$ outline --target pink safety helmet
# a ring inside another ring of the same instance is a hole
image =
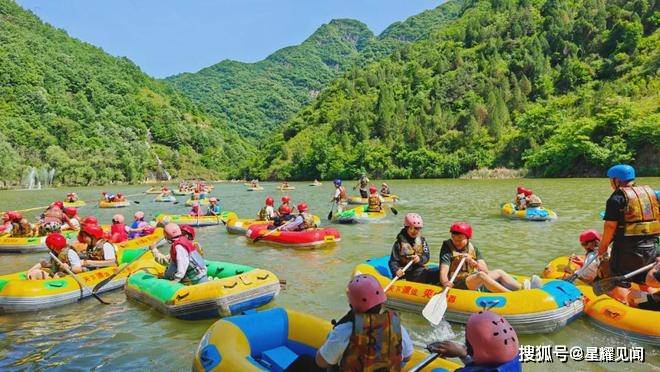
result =
[[[115,214],[112,218],[112,221],[121,224],[125,222],[125,219],[123,215],[119,214]]]
[[[171,238],[175,238],[181,235],[181,233],[182,233],[180,228],[177,224],[173,223],[168,223],[164,228],[164,232],[167,237]]]
[[[141,211],[137,211],[134,215],[134,217],[135,219],[140,220],[144,219],[145,215],[144,212]]]
[[[423,221],[422,217],[418,214],[414,213],[407,213],[404,219],[404,226],[407,227],[417,227],[422,228],[423,226]]]
[[[499,315],[489,311],[482,311],[478,313],[471,315],[466,326],[466,339],[472,350],[473,361],[475,365],[497,365],[505,363],[513,359],[519,353],[519,344],[517,334],[505,318]]]
[[[364,313],[375,306],[382,304],[386,301],[386,296],[380,283],[373,276],[361,274],[356,276],[349,282],[348,286],[347,295],[349,303],[354,310],[360,313]]]

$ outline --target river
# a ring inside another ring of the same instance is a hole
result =
[[[585,228],[603,229],[599,216],[611,191],[607,179],[531,179],[527,180],[399,180],[389,182],[393,192],[404,199],[397,206],[400,216],[391,216],[380,223],[339,227],[343,240],[333,248],[318,250],[295,250],[248,244],[244,237],[228,235],[222,225],[198,229],[198,237],[209,259],[234,262],[268,269],[287,281],[288,286],[270,306],[282,306],[311,313],[327,319],[340,318],[346,311],[345,287],[354,266],[367,258],[389,254],[392,243],[402,224],[403,215],[408,212],[419,212],[425,220],[424,235],[431,246],[432,260],[437,261],[441,242],[448,237],[449,223],[459,220],[468,220],[474,227],[473,241],[481,250],[490,268],[500,268],[509,272],[529,275],[541,272],[547,262],[558,256],[582,252],[577,236]],[[143,369],[148,366],[161,370],[189,370],[199,338],[214,321],[185,321],[168,318],[149,308],[127,300],[121,290],[103,296],[115,305],[103,306],[93,299],[57,308],[31,313],[0,316],[0,370],[61,369],[65,368],[110,370]],[[590,347],[617,346],[642,346],[599,331],[583,317],[557,333],[548,335],[522,335],[519,340],[526,345],[558,345]],[[95,188],[70,188],[29,191],[0,191],[0,210],[37,207],[62,198],[67,191],[76,191],[83,200],[98,199],[102,190],[131,194],[143,193],[147,185]],[[499,216],[499,204],[512,199],[517,184],[523,184],[539,194],[547,207],[555,210],[559,216],[557,221],[535,223],[509,220]],[[264,192],[246,192],[242,184],[217,184],[212,195],[218,196],[224,209],[234,211],[244,218],[254,216],[268,194],[279,198],[282,194],[273,183],[264,183]],[[606,364],[576,362],[545,364],[525,364],[525,370],[539,371],[556,370],[660,370],[660,350],[645,346],[645,363],[625,364],[618,363]],[[129,199],[140,202],[124,209],[99,209],[93,205],[80,208],[81,215],[95,214],[103,223],[108,223],[114,213],[123,213],[129,221],[135,211],[142,210],[151,218],[158,212],[187,213],[187,206],[152,202],[153,195],[143,194]],[[419,315],[403,312],[403,321],[414,340],[423,343],[443,339],[464,340],[464,326],[445,323],[434,329]],[[331,182],[326,182],[320,187],[308,187],[306,183],[291,183],[298,188],[290,193],[294,203],[306,201],[313,212],[325,220],[330,208]],[[27,255],[4,254],[0,258],[0,275],[27,269],[45,254]],[[660,189],[660,178],[645,178],[638,181]],[[26,213],[31,219],[37,212]]]

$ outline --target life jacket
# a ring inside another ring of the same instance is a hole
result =
[[[522,371],[522,367],[518,356],[517,354],[514,358],[507,362],[503,363],[499,365],[474,365],[473,363],[469,364],[462,368],[457,369],[455,372],[518,372]]]
[[[135,229],[139,228],[141,224],[146,223],[145,221],[141,220],[135,220],[131,225],[130,229]],[[128,236],[129,239],[133,239],[137,237],[144,236],[144,232],[130,232]]]
[[[400,320],[395,312],[388,310],[380,314],[354,314],[353,327],[349,342],[340,362],[340,368],[344,371],[400,371],[402,360],[402,338]]]
[[[266,208],[264,205],[259,211],[257,215],[257,219],[260,221],[266,221],[270,220],[270,216],[268,214],[266,210]]]
[[[316,228],[316,224],[314,220],[313,215],[310,214],[305,212],[300,215],[303,217],[303,222],[300,227],[303,230],[314,228]]]
[[[542,205],[542,201],[540,197],[535,194],[533,194],[529,196],[528,204],[529,207],[539,207]]]
[[[128,235],[126,232],[126,228],[125,224],[121,223],[113,223],[111,226],[111,242],[114,243],[120,243],[127,240],[128,239]]]
[[[340,191],[339,196],[339,201],[343,201],[347,200],[347,193],[345,187],[341,186],[339,188]]]
[[[43,223],[55,222],[61,225],[63,221],[64,217],[63,211],[60,208],[54,207],[48,209],[44,212]]]
[[[621,187],[620,189],[623,193],[626,200],[626,205],[624,209],[624,226],[623,228],[625,236],[651,236],[660,234],[660,209],[658,199],[653,189],[648,186],[634,186],[630,187]]]
[[[71,267],[71,264],[68,257],[68,253],[71,248],[67,247],[65,247],[58,253],[57,257],[61,263],[65,264]],[[60,266],[57,262],[57,261],[51,258],[51,265],[53,269],[53,273],[60,272],[66,272]]]
[[[460,255],[467,253],[472,259],[476,261],[477,259],[476,251],[474,247],[470,241],[465,249],[459,251],[450,240],[449,242],[451,248],[452,260],[450,266],[449,272],[454,273],[458,266],[461,260]],[[457,276],[458,280],[464,279],[471,274],[477,269],[473,268],[470,268],[465,261],[462,267]]]
[[[30,224],[22,224],[19,222],[14,222],[16,223],[12,223],[12,227],[11,236],[14,237],[19,237],[32,236],[33,231],[32,230],[31,226],[28,225]]]
[[[105,260],[104,252],[103,247],[105,243],[109,243],[107,240],[103,239],[99,239],[96,243],[96,244],[91,247],[88,247],[87,252],[86,259],[92,260],[96,260],[101,261]]]
[[[207,215],[219,215],[222,211],[222,209],[220,205],[218,204],[214,205],[209,205]]]
[[[369,196],[368,200],[368,204],[367,211],[370,212],[380,212],[381,210],[381,202],[380,198],[377,194],[373,194]]]
[[[172,262],[176,264],[177,260],[176,246],[179,245],[183,246],[189,254],[189,265],[186,271],[185,278],[189,279],[190,281],[195,282],[206,275],[206,268],[205,263],[201,255],[197,249],[195,243],[191,241],[186,237],[182,235],[172,241],[170,249],[170,257]]]
[[[423,239],[420,235],[415,238],[411,245],[409,241],[405,236],[405,232],[400,232],[397,238],[399,244],[400,250],[399,254],[403,260],[402,264],[407,264],[409,257],[416,255],[422,259],[424,252],[424,243]]]

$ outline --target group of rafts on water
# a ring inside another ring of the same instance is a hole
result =
[[[168,315],[184,319],[196,319],[234,315],[270,302],[280,291],[280,281],[273,272],[244,265],[204,260],[209,281],[195,284],[177,282],[162,278],[167,267],[157,257],[162,255],[153,248],[164,242],[163,228],[157,227],[148,234],[113,244],[116,254],[116,265],[65,275],[59,274],[47,279],[32,280],[26,271],[0,277],[0,312],[7,313],[35,310],[73,302],[86,297],[94,296],[105,303],[98,294],[124,286],[128,297],[153,307]],[[369,259],[355,267],[353,275],[367,275],[376,279],[387,291],[386,307],[425,313],[437,297],[442,296],[446,308],[445,319],[466,324],[470,315],[486,309],[503,316],[518,333],[554,333],[585,312],[602,328],[643,342],[660,345],[660,313],[628,307],[606,295],[596,295],[591,287],[580,280],[583,269],[568,277],[571,262],[587,262],[590,258],[559,257],[549,264],[535,287],[523,286],[527,278],[520,276],[510,276],[523,288],[501,293],[477,290],[442,287],[436,284],[401,280],[391,271],[390,256]],[[306,314],[276,309],[259,313],[230,318],[211,327],[202,340],[194,366],[207,370],[243,367],[275,369],[319,348],[329,331],[331,324]],[[209,208],[208,214],[201,214],[198,207],[186,215],[157,215],[158,226],[177,224],[194,242],[194,227],[224,224],[228,232],[242,234],[253,241],[287,247],[315,247],[340,242],[340,234],[335,228],[318,228],[321,218],[309,215],[305,203],[298,204],[299,216],[291,216],[290,197],[284,196],[280,207],[275,211],[273,198],[268,198],[255,219],[241,219],[233,212]],[[386,203],[398,201],[398,197],[387,192],[379,194],[372,185],[366,196],[349,198],[339,179],[334,181],[333,205],[327,219],[339,223],[376,221],[385,217]],[[512,208],[516,211],[543,208],[527,189],[519,188]],[[108,235],[90,240],[83,222],[81,231],[69,230],[63,235],[70,240],[77,238],[89,246],[98,246],[100,240],[111,240]],[[439,358],[431,366],[453,369],[458,366]],[[263,350],[262,338],[274,336],[269,347]],[[0,236],[0,249],[7,242],[17,237]],[[39,236],[40,245],[33,250],[45,250],[43,243],[46,237]],[[416,350],[412,361],[420,361],[423,356]],[[287,229],[290,225],[302,221],[296,229]],[[364,204],[349,210],[347,204]],[[390,205],[391,212],[397,214],[397,209]],[[526,218],[535,222],[540,218]],[[282,359],[282,351],[289,356]],[[249,324],[260,324],[257,329]],[[438,267],[429,263],[428,268]]]

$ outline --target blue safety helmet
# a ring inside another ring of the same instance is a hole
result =
[[[342,184],[342,183],[341,179],[335,179],[333,182],[335,186],[341,186]]]
[[[635,179],[635,171],[633,167],[629,165],[625,164],[619,164],[614,166],[613,166],[607,171],[607,175],[610,179],[614,179],[614,178],[618,179],[623,182],[631,181]]]

